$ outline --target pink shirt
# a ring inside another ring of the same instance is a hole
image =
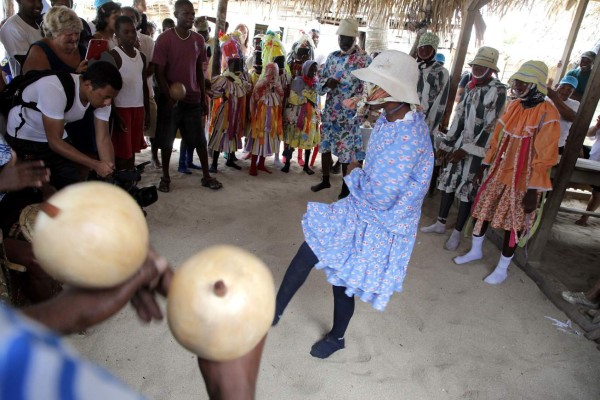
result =
[[[175,29],[169,29],[160,35],[156,40],[152,62],[160,66],[164,66],[167,82],[170,84],[174,82],[181,82],[186,88],[186,96],[183,102],[196,103],[200,102],[201,96],[201,92],[197,80],[197,63],[203,64],[207,62],[204,38],[196,32],[192,31],[190,36],[185,40],[181,40],[175,32]]]

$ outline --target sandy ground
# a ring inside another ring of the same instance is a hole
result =
[[[580,336],[559,331],[547,317],[565,321],[565,315],[547,300],[534,283],[516,266],[511,267],[508,280],[498,287],[488,286],[481,281],[495,266],[499,252],[488,240],[484,245],[485,259],[472,265],[458,266],[451,261],[455,254],[442,249],[446,236],[419,234],[402,293],[395,295],[386,311],[382,313],[359,301],[346,336],[346,349],[323,361],[309,356],[310,346],[330,329],[332,318],[332,293],[321,271],[314,271],[291,303],[278,326],[269,333],[261,366],[257,394],[257,399],[562,399],[600,399],[600,354],[595,344]],[[245,169],[237,171],[226,168],[222,158],[217,176],[226,187],[216,192],[200,187],[200,174],[187,175],[172,173],[171,193],[161,194],[158,202],[147,209],[152,243],[175,267],[199,250],[214,244],[226,243],[238,245],[260,256],[272,270],[277,286],[303,237],[300,222],[308,201],[333,202],[341,188],[341,176],[333,176],[332,189],[313,194],[308,188],[320,180],[319,172],[310,178],[294,162],[288,175],[278,171],[253,177],[248,175],[249,162],[239,162]],[[165,322],[142,327],[131,309],[126,309],[107,322],[90,330],[85,336],[72,336],[71,341],[84,355],[106,367],[130,385],[152,399],[205,399],[207,395],[193,356],[178,345],[171,335]],[[436,216],[439,198],[425,201],[421,224],[428,224]],[[148,168],[143,183],[158,183],[160,172]],[[468,241],[462,241],[460,252],[467,251]],[[138,160],[148,159],[145,152]]]

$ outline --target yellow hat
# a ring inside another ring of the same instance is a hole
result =
[[[548,76],[548,67],[543,61],[530,60],[521,65],[518,71],[510,77],[509,82],[510,82],[516,79],[527,83],[532,83],[536,85],[538,91],[547,96],[547,88],[546,84]]]

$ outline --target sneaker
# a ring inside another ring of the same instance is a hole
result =
[[[600,307],[600,304],[589,300],[585,295],[585,293],[581,292],[576,292],[564,291],[561,293],[564,300],[572,304],[578,304],[587,307],[596,309]]]

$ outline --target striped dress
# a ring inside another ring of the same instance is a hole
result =
[[[449,72],[444,66],[436,61],[427,67],[425,63],[419,63],[419,73],[420,73],[417,91],[421,100],[421,106],[425,115],[425,121],[429,128],[431,135],[438,127],[445,111],[449,90]]]
[[[448,132],[438,147],[449,153],[462,149],[467,152],[467,156],[461,161],[457,163],[450,163],[444,170],[438,181],[438,189],[447,193],[454,193],[463,202],[473,202],[475,194],[472,181],[480,166],[488,145],[497,120],[503,110],[506,100],[506,86],[496,79],[493,79],[485,85],[476,86],[472,89],[467,88],[465,94],[456,109],[456,115]]]
[[[227,152],[235,152],[242,147],[241,140],[244,130],[244,125],[246,118],[246,95],[251,91],[251,84],[245,79],[244,75],[238,77],[233,74],[228,74],[227,72],[212,79],[209,95],[213,98],[213,103],[209,127],[210,137],[208,148],[212,151]]]

